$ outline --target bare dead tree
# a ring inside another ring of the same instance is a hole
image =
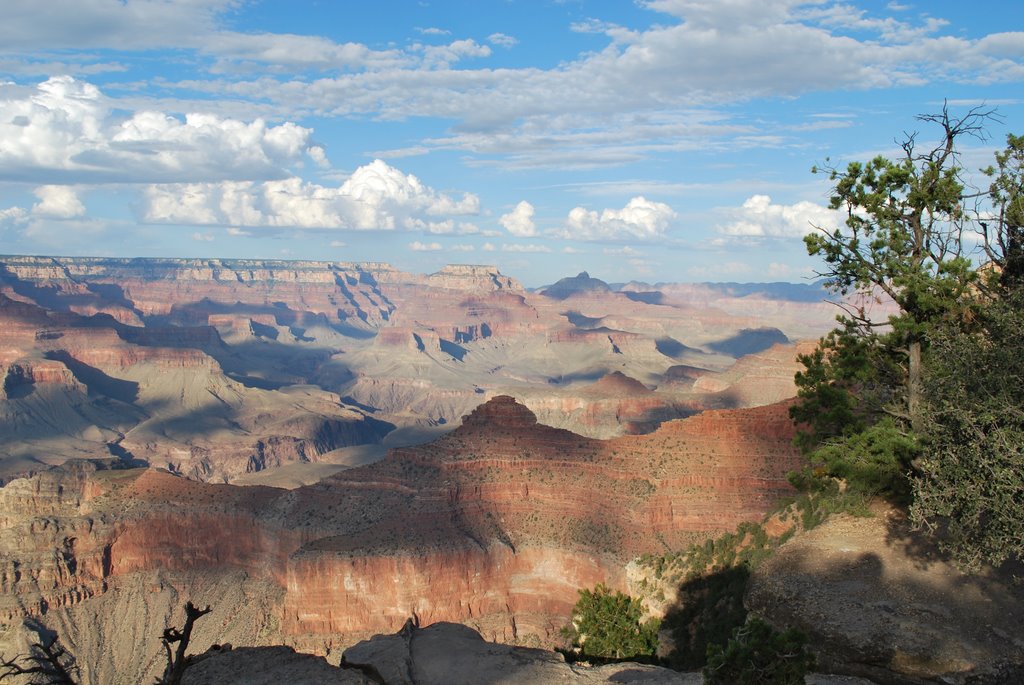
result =
[[[62,646],[57,635],[41,637],[38,642],[31,645],[29,655],[18,655],[11,659],[0,654],[0,681],[19,676],[31,676],[28,685],[78,685],[77,677],[79,672],[75,657]]]
[[[213,610],[209,605],[204,609],[199,609],[190,601],[185,604],[186,617],[184,625],[180,631],[173,626],[165,629],[161,638],[166,653],[167,665],[161,678],[157,679],[156,685],[180,685],[184,672],[194,660],[192,656],[186,655],[195,622],[200,618]],[[176,646],[172,651],[172,645]]]

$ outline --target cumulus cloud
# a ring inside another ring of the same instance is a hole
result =
[[[418,241],[414,241],[408,245],[411,250],[420,252],[431,251],[439,251],[443,249],[441,244],[437,242],[425,243]]]
[[[285,168],[310,155],[314,161],[325,161],[323,149],[310,143],[311,130],[288,122],[273,127],[261,119],[248,122],[201,113],[188,114],[182,119],[152,110],[140,110],[124,116],[117,101],[107,98],[95,85],[60,75],[30,88],[8,84],[0,85],[0,178],[23,180],[42,179],[70,182],[161,182],[234,179],[270,179],[286,176]]]
[[[475,251],[475,247],[470,244],[457,244],[450,247],[451,251],[456,252],[471,252]]]
[[[85,214],[85,208],[74,189],[67,186],[46,185],[39,187],[33,192],[40,201],[32,207],[32,214],[41,217],[57,219],[68,219],[80,217]]]
[[[734,218],[730,223],[715,228],[722,235],[737,239],[780,238],[801,238],[818,227],[833,229],[839,225],[841,217],[838,212],[811,202],[803,201],[790,205],[773,204],[770,196],[758,194],[747,199],[740,208],[730,212]]]
[[[152,185],[146,189],[144,217],[148,222],[202,225],[222,225],[256,227],[289,227],[367,230],[418,230],[433,233],[452,233],[466,225],[469,232],[476,227],[471,224],[457,224],[444,216],[475,214],[479,212],[479,198],[468,193],[459,198],[440,193],[425,185],[414,175],[407,175],[378,159],[370,164],[358,168],[340,187],[332,188],[304,181],[297,177],[267,182],[233,181],[217,183],[168,184]]]
[[[677,215],[668,204],[648,200],[641,195],[630,200],[622,210],[606,209],[599,213],[582,207],[577,207],[570,211],[564,230],[556,232],[560,237],[591,241],[632,239],[647,240],[663,237],[670,223]]]
[[[537,233],[533,218],[535,211],[534,207],[528,202],[524,200],[518,203],[512,212],[502,215],[499,219],[499,223],[511,234],[518,237],[531,237],[537,235]]]

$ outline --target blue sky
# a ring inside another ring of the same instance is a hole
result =
[[[429,273],[448,263],[492,264],[534,286],[583,270],[609,281],[802,280],[815,270],[800,239],[814,225],[829,226],[828,183],[809,169],[827,158],[840,163],[895,151],[894,139],[916,129],[925,143],[936,133],[914,121],[915,114],[938,112],[946,99],[955,115],[982,104],[999,108],[986,139],[964,143],[965,167],[986,166],[1008,132],[1024,133],[1024,2],[863,2],[734,0],[530,1],[501,0],[357,3],[310,0],[6,0],[0,5],[0,253],[388,261],[403,269]]]

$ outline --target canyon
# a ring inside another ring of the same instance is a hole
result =
[[[600,441],[539,424],[531,411],[508,396],[496,396],[469,414],[458,428],[430,443],[390,450],[383,459],[292,490],[211,483],[112,460],[75,460],[32,477],[13,480],[0,490],[0,613],[8,627],[39,618],[68,636],[99,682],[115,682],[102,636],[111,628],[87,628],[117,615],[142,624],[164,619],[171,608],[167,597],[190,594],[232,617],[219,624],[217,642],[240,632],[246,644],[289,644],[303,651],[330,655],[360,639],[397,631],[411,615],[426,625],[446,620],[467,624],[491,640],[539,646],[553,645],[575,601],[577,588],[603,583],[626,591],[625,562],[639,554],[675,548],[763,515],[781,495],[791,492],[784,475],[799,463],[785,402],[754,409],[716,410],[665,424],[653,433]],[[146,675],[138,669],[155,662],[157,641],[150,641],[123,682]],[[263,604],[257,619],[243,597],[258,592]],[[161,596],[168,604],[150,613],[152,603]]]
[[[832,326],[833,308],[815,298],[816,286],[607,284],[584,274],[534,292],[490,266],[450,266],[430,275],[406,274],[385,264],[261,261],[0,257],[0,562],[0,652],[23,651],[36,626],[57,631],[82,663],[84,683],[140,682],[160,671],[159,634],[185,599],[216,608],[196,632],[196,648],[226,641],[252,646],[286,645],[336,660],[342,649],[377,633],[396,633],[411,616],[421,623],[460,622],[490,640],[537,647],[555,645],[581,588],[601,584],[631,592],[630,560],[677,549],[760,518],[792,491],[785,474],[801,465],[788,412],[798,355],[814,349],[811,340]]]
[[[685,417],[709,408],[735,408],[772,403],[792,396],[796,354],[810,348],[791,342],[816,338],[832,325],[833,307],[814,298],[815,286],[789,286],[799,292],[739,291],[732,287],[626,284],[616,290],[596,279],[576,277],[534,293],[492,267],[455,265],[429,275],[407,274],[384,264],[259,261],[4,257],[0,259],[0,419],[0,479],[29,474],[72,458],[116,457],[140,461],[200,480],[232,482],[285,466],[318,475],[382,456],[385,448],[423,442],[452,429],[463,416],[494,395],[514,395],[534,411],[543,423],[599,438],[649,432],[666,420]]]

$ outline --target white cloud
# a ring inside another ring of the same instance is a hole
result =
[[[112,182],[168,182],[189,180],[268,179],[286,176],[285,167],[302,160],[311,149],[313,160],[324,160],[322,148],[310,144],[311,130],[289,122],[272,127],[260,119],[247,122],[200,113],[188,114],[183,120],[157,111],[142,110],[123,116],[117,101],[108,98],[94,85],[61,75],[32,87],[0,84],[0,179]]]
[[[496,250],[495,246],[491,243],[487,242],[489,243],[484,243],[481,248],[482,251],[491,252]]]
[[[456,244],[449,249],[454,252],[471,252],[475,251],[475,247],[470,244]]]
[[[72,187],[47,185],[38,187],[33,193],[41,200],[32,207],[32,214],[41,217],[57,219],[68,219],[80,217],[85,214],[85,208]]]
[[[561,252],[565,254],[583,254],[584,252],[578,249],[574,248],[570,246],[567,246],[562,248]]]
[[[512,212],[502,215],[499,219],[499,223],[511,234],[518,237],[531,237],[537,235],[537,233],[533,218],[535,211],[534,207],[528,202],[524,200],[518,203]]]
[[[811,232],[817,227],[833,229],[839,225],[841,218],[838,212],[811,202],[803,201],[790,205],[773,204],[769,195],[754,195],[745,201],[741,208],[730,211],[734,218],[732,222],[715,228],[720,234],[739,239],[756,239],[765,237],[780,238],[801,238]]]
[[[451,31],[435,27],[416,27],[416,31],[424,35],[450,35]]]
[[[650,8],[676,15],[678,23],[657,24],[641,32],[603,24],[588,24],[588,30],[607,34],[609,45],[551,69],[467,69],[422,73],[404,68],[341,75],[307,84],[298,80],[280,85],[260,80],[230,84],[232,93],[275,100],[334,114],[376,113],[385,117],[438,116],[459,119],[496,137],[533,131],[538,120],[563,121],[561,128],[574,128],[567,118],[605,117],[617,113],[654,112],[764,97],[792,96],[816,90],[888,88],[896,85],[935,81],[973,81],[979,77],[1004,78],[1007,66],[994,45],[956,35],[925,36],[941,27],[928,20],[913,24],[867,18],[833,5],[823,8],[807,2],[746,0],[715,3],[669,0],[647,3]],[[413,46],[411,54],[422,53],[421,63],[412,69],[438,66],[466,56],[485,56],[485,47],[468,40],[441,46]],[[851,25],[866,33],[850,36]]]
[[[261,227],[289,227],[370,230],[417,230],[432,233],[451,233],[461,230],[469,232],[476,228],[473,224],[456,224],[443,216],[479,213],[479,198],[468,193],[459,199],[440,193],[425,185],[415,176],[407,175],[379,160],[360,167],[337,189],[303,181],[298,177],[259,183],[248,181],[234,182],[154,185],[147,188],[144,215],[146,222]]]
[[[625,246],[620,248],[603,248],[602,253],[606,255],[626,256],[633,257],[643,256],[644,253],[629,246]]]
[[[50,50],[66,48],[107,48],[116,46],[122,49],[153,49],[164,47],[198,45],[203,36],[213,30],[218,13],[235,4],[234,0],[185,0],[177,2],[162,0],[133,0],[129,2],[110,2],[106,0],[49,0],[43,5],[34,0],[4,0],[4,21],[0,23],[0,43],[9,49],[23,48],[34,49],[44,46]]]
[[[281,33],[244,33],[222,30],[223,16],[241,4],[236,0],[132,0],[128,3],[105,0],[47,0],[44,4],[31,0],[4,0],[5,19],[0,24],[0,44],[9,52],[68,49],[99,49],[149,51],[168,48],[193,50],[216,58],[215,70],[233,68],[252,71],[253,63],[261,63],[261,72],[308,67],[324,69],[392,67],[415,62],[397,50],[374,51],[361,44],[335,42],[322,37]]]
[[[29,215],[27,211],[20,207],[15,206],[0,210],[0,225],[7,224],[21,224],[28,220]]]
[[[453,63],[466,58],[486,57],[491,55],[491,48],[486,45],[482,45],[471,39],[463,39],[454,41],[446,45],[437,46],[429,45],[418,45],[413,48],[422,51],[422,66],[429,69],[439,68],[446,69]]]
[[[329,242],[329,247],[336,248],[340,248],[347,247],[347,243],[337,240],[333,240]]]
[[[216,71],[244,70],[255,71],[255,65],[259,63],[258,71],[287,73],[304,68],[333,69],[374,69],[413,65],[413,61],[396,50],[375,51],[360,43],[338,43],[319,36],[272,33],[241,33],[226,31],[219,31],[208,34],[210,38],[198,47],[201,52],[212,55],[218,59]]]
[[[543,245],[531,244],[503,244],[501,250],[505,252],[520,253],[548,253],[552,252],[551,248]]]
[[[556,232],[560,237],[582,240],[615,240],[632,239],[647,240],[663,237],[668,226],[677,215],[667,204],[648,200],[640,195],[630,200],[622,210],[606,209],[599,213],[579,206],[570,211],[564,230]]]
[[[209,233],[205,233],[195,232],[192,236],[192,240],[203,242],[210,242],[214,240],[214,236]]]
[[[657,123],[660,115],[762,97],[788,97],[815,91],[884,89],[906,84],[1008,82],[1024,77],[1021,33],[1013,32],[970,38],[943,25],[942,19],[889,13],[880,7],[869,13],[843,3],[747,0],[652,0],[642,4],[666,15],[643,31],[590,20],[574,28],[607,36],[606,45],[549,68],[449,68],[460,60],[491,55],[491,47],[468,39],[379,50],[314,36],[223,31],[227,12],[240,6],[235,0],[135,0],[123,3],[104,0],[4,0],[9,21],[0,23],[0,44],[8,50],[75,49],[148,50],[165,47],[192,50],[200,71],[213,56],[212,72],[234,72],[221,79],[199,77],[160,85],[165,89],[178,89],[236,117],[247,109],[292,118],[311,113],[329,116],[368,115],[390,120],[412,117],[437,117],[456,122],[455,134],[410,144],[403,152],[417,155],[428,149],[461,149],[480,156],[493,152],[512,155],[508,165],[528,168],[540,165],[582,168],[635,162],[662,151],[706,146],[710,137],[697,130],[671,132],[672,126]],[[489,44],[506,47],[515,38],[498,32],[487,37]],[[711,142],[735,134],[722,125]],[[440,36],[445,30],[424,26],[423,34]],[[324,151],[311,148],[306,153],[317,162]],[[308,75],[307,68],[329,73]]]
[[[489,34],[488,41],[493,44],[505,48],[511,48],[519,42],[516,38],[500,32]]]
[[[252,232],[244,230],[238,227],[228,227],[226,230],[229,236],[242,237],[253,236]]]
[[[428,251],[439,251],[443,249],[442,245],[439,242],[423,243],[419,241],[414,241],[407,246],[412,250],[421,252]]]

